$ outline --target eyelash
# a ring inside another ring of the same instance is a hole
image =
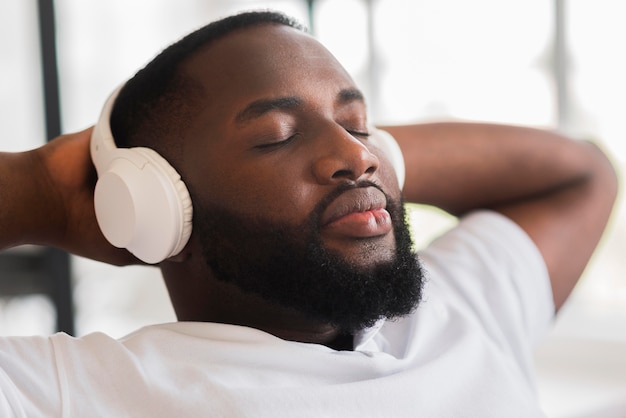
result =
[[[369,132],[365,132],[350,130],[346,130],[347,132],[353,136],[358,137],[368,138],[371,134]]]
[[[291,136],[284,140],[279,141],[260,145],[256,146],[257,149],[268,150],[274,148],[278,148],[286,145],[292,142],[300,134],[296,134]],[[368,132],[364,132],[353,130],[346,129],[346,132],[355,137],[362,138],[368,138],[372,135]]]
[[[278,148],[286,145],[293,141],[300,134],[295,134],[291,136],[284,140],[269,143],[257,145],[256,148],[262,150],[268,150],[274,148]]]

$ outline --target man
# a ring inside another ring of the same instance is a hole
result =
[[[430,124],[382,128],[396,138],[406,161],[406,180],[402,193],[408,201],[433,205],[460,217],[460,224],[414,257],[403,217],[401,191],[387,155],[371,140],[364,99],[346,72],[327,50],[283,15],[265,12],[242,14],[206,26],[165,51],[124,86],[115,100],[109,122],[117,147],[148,147],[155,150],[179,172],[193,203],[193,227],[188,243],[159,264],[180,323],[149,327],[118,341],[98,333],[77,339],[66,336],[0,339],[0,407],[9,416],[230,416],[525,417],[542,416],[533,387],[532,349],[547,330],[554,312],[566,300],[600,239],[616,196],[616,178],[608,160],[594,145],[536,129],[480,124]],[[0,248],[26,243],[54,245],[87,257],[117,264],[138,262],[129,252],[109,245],[96,225],[93,203],[93,168],[89,159],[90,129],[26,153],[0,155]]]

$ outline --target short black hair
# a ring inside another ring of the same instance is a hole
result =
[[[278,24],[288,26],[306,32],[306,28],[296,20],[279,12],[271,11],[249,11],[227,17],[213,22],[193,32],[166,48],[125,84],[119,93],[113,108],[110,121],[112,134],[118,147],[149,146],[154,145],[166,138],[175,139],[178,129],[194,115],[195,99],[205,97],[200,88],[199,82],[181,74],[179,70],[182,63],[195,54],[198,50],[227,35],[240,29],[263,24]],[[176,145],[170,142],[169,146]]]

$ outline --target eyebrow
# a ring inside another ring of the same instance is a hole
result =
[[[239,123],[244,123],[262,116],[272,111],[279,110],[291,110],[301,105],[303,101],[302,99],[295,96],[288,96],[286,97],[282,97],[270,99],[261,99],[252,102],[236,115],[235,120]]]
[[[303,104],[303,99],[296,96],[286,96],[277,98],[265,99],[261,99],[254,101],[249,104],[235,116],[235,122],[242,124],[254,119],[258,118],[270,112],[278,110],[293,110]],[[347,88],[342,90],[337,94],[336,101],[337,104],[347,104],[355,101],[366,102],[361,91],[355,88]]]
[[[337,96],[337,100],[336,100],[338,104],[347,104],[351,102],[357,101],[365,103],[365,99],[363,93],[359,89],[353,88],[346,88],[348,89],[343,89],[339,92]]]

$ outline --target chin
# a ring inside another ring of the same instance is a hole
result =
[[[325,245],[327,249],[341,256],[347,263],[361,271],[370,269],[379,265],[393,261],[396,253],[396,243],[392,232],[381,237],[358,239]]]

